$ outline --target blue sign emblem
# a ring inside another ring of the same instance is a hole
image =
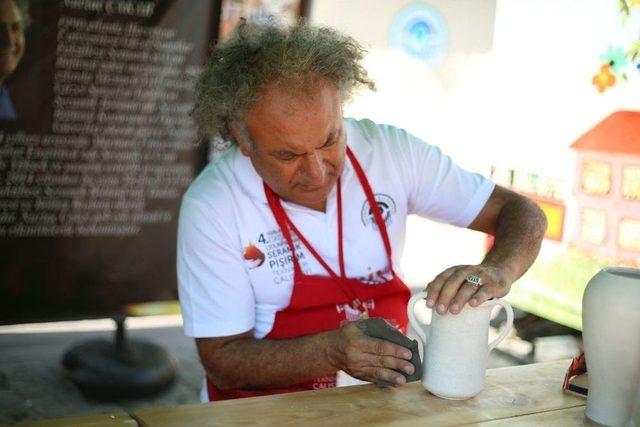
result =
[[[390,34],[390,44],[392,48],[399,49],[410,56],[426,62],[433,67],[441,64],[446,55],[448,40],[446,23],[442,15],[435,9],[425,4],[412,4],[401,10],[397,15],[392,24]]]

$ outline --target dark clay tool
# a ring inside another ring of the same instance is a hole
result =
[[[386,340],[409,349],[412,353],[412,357],[411,362],[414,367],[414,374],[410,375],[400,371],[397,371],[406,377],[407,383],[422,379],[422,366],[419,354],[419,343],[415,340],[411,340],[383,319],[381,318],[369,318],[357,322],[358,327],[367,335],[371,337]],[[375,383],[377,387],[383,387],[392,386],[393,384],[382,380]]]

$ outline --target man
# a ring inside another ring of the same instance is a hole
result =
[[[15,120],[17,117],[8,89],[5,83],[7,79],[13,72],[22,58],[25,47],[25,41],[24,34],[26,11],[26,2],[22,1],[23,10],[21,11],[14,0],[0,0],[0,120]]]
[[[406,380],[399,372],[412,373],[411,354],[406,348],[365,336],[354,320],[379,316],[406,332],[406,306],[410,292],[396,273],[402,251],[407,214],[414,214],[495,235],[495,244],[480,265],[453,267],[441,273],[428,286],[427,304],[439,313],[458,313],[464,305],[477,306],[490,298],[506,296],[512,283],[526,271],[536,257],[546,226],[545,217],[533,202],[458,167],[440,150],[395,127],[342,118],[342,103],[358,85],[374,87],[360,63],[364,53],[354,40],[331,30],[298,25],[287,31],[270,25],[242,25],[228,42],[217,48],[198,81],[194,118],[201,134],[229,139],[234,145],[200,174],[183,197],[178,234],[178,280],[186,334],[194,337],[208,379],[202,400],[215,400],[335,386],[337,370],[366,381],[384,380],[401,386]]]

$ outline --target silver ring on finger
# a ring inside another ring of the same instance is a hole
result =
[[[473,285],[477,288],[478,288],[483,285],[482,280],[478,275],[475,275],[471,274],[466,276],[465,280]]]

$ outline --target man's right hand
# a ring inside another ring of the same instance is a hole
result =
[[[414,367],[410,361],[412,357],[411,351],[406,348],[381,339],[372,338],[364,334],[354,321],[337,330],[332,336],[330,345],[327,350],[327,356],[336,369],[341,370],[358,379],[373,382],[381,380],[398,385],[402,385],[406,383],[405,377],[397,371],[403,371],[410,375],[414,373]]]

